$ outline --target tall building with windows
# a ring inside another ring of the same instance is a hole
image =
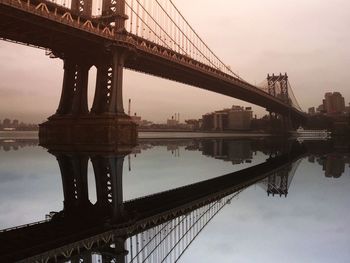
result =
[[[345,109],[345,100],[341,93],[337,92],[327,92],[323,101],[323,105],[324,109],[327,114],[339,114],[344,113]]]

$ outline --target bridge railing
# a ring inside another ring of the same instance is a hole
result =
[[[47,220],[43,220],[27,224],[25,224],[13,227],[2,229],[1,228],[0,233],[3,233],[8,232],[14,230],[20,229],[33,226],[49,222],[51,220],[49,219],[45,219]]]
[[[112,27],[103,24],[96,21],[91,17],[91,21],[89,18],[72,13],[70,9],[60,5],[58,5],[53,1],[45,1],[23,0],[0,0],[0,3],[8,5],[25,11],[48,19],[57,22],[68,25],[75,28],[112,40],[115,40],[115,33]]]

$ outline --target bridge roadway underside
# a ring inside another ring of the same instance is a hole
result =
[[[48,16],[39,15],[39,11],[35,14],[17,8],[2,4],[4,0],[0,0],[0,38],[21,43],[51,50],[58,56],[62,58],[68,54],[80,55],[83,58],[92,60],[92,64],[104,55],[109,53],[112,48],[119,48],[127,51],[127,56],[125,62],[125,67],[129,69],[164,78],[204,89],[246,101],[262,107],[269,111],[291,116],[292,120],[301,121],[305,119],[305,115],[296,109],[285,104],[278,99],[256,88],[249,84],[237,79],[231,79],[222,75],[204,69],[193,64],[180,59],[176,59],[163,53],[170,52],[170,50],[134,36],[132,42],[128,41],[125,34],[110,36],[80,27],[74,26],[73,23],[62,22],[63,19],[58,20]],[[144,47],[144,43],[153,47],[147,48]],[[154,52],[154,47],[155,47],[162,52]],[[181,58],[182,54],[177,54],[178,58]]]
[[[98,218],[98,212],[92,208],[85,208],[78,212],[79,216],[72,218],[59,217],[49,222],[0,233],[0,254],[5,263],[19,260],[50,251],[74,242],[80,242],[103,233],[110,232],[117,236],[128,237],[192,211],[202,206],[220,199],[228,195],[241,190],[267,177],[272,173],[289,165],[295,160],[301,157],[304,152],[299,150],[295,153],[272,158],[261,164],[219,177],[165,192],[130,201],[124,203],[124,217],[114,223],[107,217]],[[99,214],[107,214],[102,212]],[[81,250],[85,249],[81,246]]]

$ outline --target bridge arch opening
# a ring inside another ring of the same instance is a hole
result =
[[[96,204],[97,200],[96,179],[95,181],[95,179],[93,167],[91,161],[88,164],[88,197],[91,203],[92,204]]]
[[[70,8],[71,8],[71,6],[72,0],[49,0],[49,1],[65,7]]]
[[[88,106],[89,110],[91,110],[95,94],[96,86],[96,82],[97,70],[96,66],[93,65],[90,69],[89,71],[88,84]]]

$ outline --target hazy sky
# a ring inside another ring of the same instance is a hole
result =
[[[346,0],[264,0],[218,0],[214,1],[204,0],[172,0],[199,34],[222,60],[245,79],[253,84],[262,82],[268,73],[287,72],[295,94],[304,110],[311,106],[319,105],[326,91],[338,91],[342,93],[348,105],[350,98],[350,30],[350,2]],[[59,100],[63,74],[62,63],[59,59],[51,59],[45,56],[45,51],[0,41],[0,120],[5,117],[16,118],[26,121],[40,122],[56,111]],[[199,118],[202,114],[236,104],[248,105],[231,98],[177,83],[133,72],[127,71],[124,77],[124,93],[125,103],[129,97],[133,100],[132,112],[136,112],[144,118],[162,123],[175,112],[180,112],[182,118]],[[91,74],[89,86],[90,104],[92,100],[95,74]],[[256,108],[260,114],[263,110]]]

